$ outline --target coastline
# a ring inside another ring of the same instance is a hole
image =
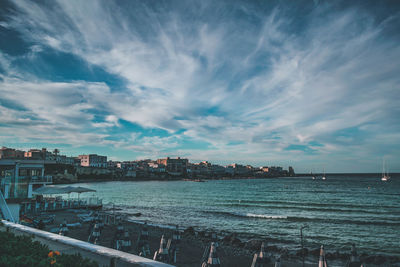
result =
[[[205,182],[215,180],[234,180],[257,179],[274,179],[297,178],[309,178],[313,175],[306,173],[300,173],[293,176],[281,176],[277,175],[267,176],[218,176],[214,177],[204,176],[198,177],[176,176],[159,176],[140,177],[118,176],[118,177],[110,175],[110,176],[103,176],[89,175],[97,178],[79,178],[71,180],[65,178],[53,180],[53,184],[66,184],[87,183],[110,182],[127,182],[160,181],[177,181],[200,182]],[[368,177],[378,177],[381,175],[378,173],[328,173],[327,176],[356,176],[361,174]],[[392,174],[395,178],[400,175],[399,173],[394,173]]]
[[[284,177],[280,176],[262,177],[250,176],[220,177],[212,177],[190,178],[181,176],[177,177],[170,176],[172,177],[166,177],[162,178],[158,177],[151,177],[147,178],[145,177],[133,178],[125,177],[119,178],[115,178],[95,179],[97,178],[90,179],[66,180],[62,180],[54,181],[53,185],[54,184],[61,184],[59,185],[65,184],[88,183],[111,182],[133,182],[154,181],[159,181],[163,182],[176,181],[199,182],[204,182],[216,180],[234,180],[257,179],[265,179],[288,178],[296,178],[294,177]]]

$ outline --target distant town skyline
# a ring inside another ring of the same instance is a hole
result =
[[[65,155],[96,153],[120,161],[146,158],[183,157],[193,162],[207,161],[223,165],[234,163],[262,166],[293,166],[296,172],[320,171],[325,168],[327,172],[380,172],[384,158],[391,172],[400,172],[400,33],[400,3],[396,1],[115,1],[60,1],[40,2],[22,1],[0,1],[0,146],[26,149],[47,147],[50,151],[57,148]]]

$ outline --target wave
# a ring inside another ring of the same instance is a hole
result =
[[[237,203],[238,204],[272,204],[281,205],[279,204],[288,205],[309,206],[328,207],[351,208],[358,208],[365,209],[367,208],[376,209],[377,204],[356,204],[343,202],[335,203],[336,202],[330,203],[322,203],[306,201],[302,202],[294,201],[287,201],[265,200],[240,200],[240,202],[237,201],[239,200],[226,200],[229,201],[233,204]],[[379,207],[382,208],[393,209],[397,209],[399,208],[395,205],[381,205],[380,203]]]
[[[336,212],[345,213],[357,213],[366,214],[364,213],[379,215],[400,215],[400,211],[394,211],[390,210],[386,211],[380,211],[376,210],[376,205],[373,209],[367,210],[369,209],[348,209],[336,208],[312,207],[308,206],[282,205],[272,206],[268,205],[256,204],[229,203],[223,203],[221,204],[216,204],[216,206],[228,207],[232,207],[247,208],[245,207],[256,208],[281,209],[291,210],[312,211],[327,212],[338,213]]]
[[[272,215],[256,214],[251,213],[242,214],[246,217],[255,218],[274,219],[287,219],[287,216]]]
[[[209,213],[219,215],[224,215],[236,217],[252,218],[269,219],[287,219],[287,216],[275,215],[263,214],[245,213],[235,212],[217,211],[204,211],[205,213]]]
[[[396,226],[400,226],[400,221],[396,220],[395,221],[379,220],[369,220],[347,219],[329,219],[317,217],[288,216],[282,215],[259,214],[249,213],[230,212],[224,211],[203,211],[206,213],[218,215],[223,216],[227,216],[243,218],[266,219],[286,220],[290,222],[309,222],[333,224],[350,224],[363,225]]]

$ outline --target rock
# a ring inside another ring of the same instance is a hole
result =
[[[334,254],[329,252],[325,254],[326,259],[331,260],[335,259]]]
[[[333,253],[333,256],[337,259],[342,257],[342,256],[338,250],[337,249],[335,253]]]
[[[282,248],[281,249],[280,247],[279,252],[282,258],[287,259],[289,256],[289,250],[285,247]]]
[[[368,264],[370,264],[374,263],[375,259],[375,256],[368,256],[365,258],[365,262]]]
[[[349,260],[350,258],[350,254],[346,253],[340,254],[339,252],[338,258],[340,258],[342,260]]]
[[[389,256],[388,259],[388,261],[392,264],[400,262],[400,258],[396,256]]]
[[[275,252],[279,251],[279,248],[277,246],[273,245],[274,246],[267,246],[267,251],[271,252]],[[309,251],[305,248],[303,248],[307,250],[307,252]]]
[[[231,241],[237,236],[234,234],[229,234],[223,238],[222,241],[225,243],[231,243]]]
[[[381,255],[377,255],[376,257],[375,255],[374,263],[377,265],[381,265],[386,262],[386,258],[385,257]]]
[[[316,257],[320,255],[320,249],[313,249],[315,250],[311,250],[310,253],[311,255],[316,256]]]
[[[242,247],[243,245],[241,240],[235,237],[235,239],[234,237],[232,241],[231,239],[231,243],[232,245]]]
[[[252,239],[246,242],[244,247],[247,249],[255,251],[259,251],[261,247],[262,241],[263,240],[254,239]]]
[[[184,230],[184,234],[189,235],[194,235],[195,233],[195,231],[193,227],[189,227]]]
[[[300,256],[299,257],[304,255],[305,257],[308,253],[308,249],[306,248],[302,248],[304,249],[300,249],[296,251],[296,256]]]

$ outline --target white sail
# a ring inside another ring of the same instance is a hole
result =
[[[382,174],[381,181],[388,181],[390,178],[388,171],[385,170],[385,162],[383,159],[382,170]]]

